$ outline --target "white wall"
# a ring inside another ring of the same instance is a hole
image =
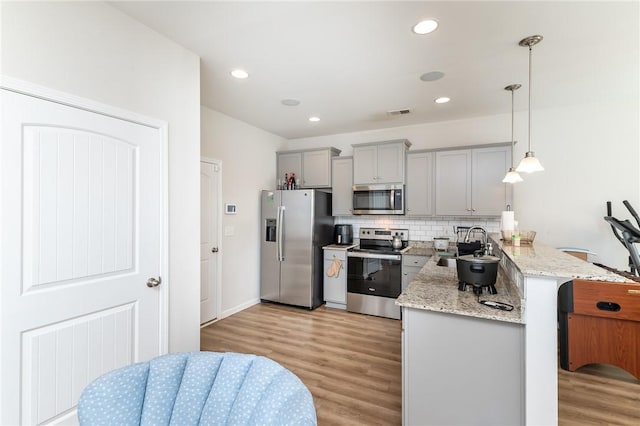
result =
[[[521,228],[538,231],[537,242],[553,246],[572,246],[590,249],[598,254],[600,262],[621,269],[627,269],[627,252],[613,236],[604,218],[606,201],[611,200],[614,206],[614,216],[630,217],[621,202],[626,198],[640,212],[640,145],[639,122],[640,112],[637,82],[630,85],[628,98],[610,102],[605,99],[594,99],[593,103],[557,107],[551,110],[532,110],[532,149],[545,167],[546,171],[524,176],[524,181],[514,186],[514,209]],[[352,155],[351,144],[405,138],[412,142],[411,150],[504,142],[511,138],[511,124],[510,113],[464,120],[390,128],[381,130],[288,140],[288,149],[334,146],[342,150],[341,155]],[[520,141],[516,146],[514,157],[517,163],[525,154],[527,142],[527,111],[516,113],[515,128],[515,139]],[[637,71],[637,58],[630,58],[629,66]],[[616,78],[617,70],[609,70],[612,78]]]
[[[274,189],[276,180],[276,157],[275,152],[284,148],[286,140],[206,107],[202,107],[202,156],[222,160],[222,203],[237,203],[237,215],[223,215],[222,220],[223,235],[221,236],[222,276],[222,295],[220,319],[259,301],[260,263],[259,251],[260,247],[260,190],[265,189]],[[223,229],[233,227],[234,236],[225,236]]]
[[[12,3],[2,2],[2,74],[166,121],[169,129],[169,268],[170,274],[169,351],[199,350],[199,160],[200,156],[199,135],[200,120],[199,101],[199,57],[130,18],[108,5],[96,2],[72,2]]]

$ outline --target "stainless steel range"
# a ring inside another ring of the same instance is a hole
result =
[[[400,308],[394,304],[396,299],[401,293],[402,275],[402,253],[406,251],[408,247],[409,234],[407,229],[393,229],[361,228],[359,232],[360,245],[347,253],[348,258],[347,277],[347,311],[397,319],[401,319]]]

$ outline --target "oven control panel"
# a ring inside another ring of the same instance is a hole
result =
[[[379,240],[392,240],[395,236],[399,236],[402,241],[409,241],[409,230],[407,229],[374,228],[360,228],[359,233],[359,238],[372,240],[372,239]]]

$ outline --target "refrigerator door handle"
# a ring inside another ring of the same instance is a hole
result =
[[[284,223],[284,214],[285,206],[279,206],[277,214],[277,221],[276,225],[277,229],[277,257],[280,262],[284,261],[283,233]]]

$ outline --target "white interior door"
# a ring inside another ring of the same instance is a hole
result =
[[[0,424],[36,424],[74,420],[78,397],[87,383],[106,371],[161,354],[160,288],[146,285],[149,278],[160,279],[162,247],[162,137],[159,129],[1,89],[2,115],[0,226],[0,257],[1,401]]]
[[[219,301],[218,288],[219,253],[220,199],[220,165],[217,161],[201,161],[201,324],[217,318]]]

